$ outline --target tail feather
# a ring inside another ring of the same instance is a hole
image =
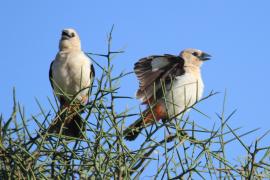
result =
[[[124,130],[123,134],[124,134],[126,140],[131,141],[135,140],[141,131],[144,127],[143,126],[143,119],[141,119],[143,118],[139,119],[132,124],[125,130]]]
[[[143,112],[143,116],[128,127],[124,132],[125,139],[131,141],[135,140],[143,128],[145,128],[149,126],[157,121],[166,117],[166,112],[162,104],[156,104],[154,108],[152,110],[148,108],[148,109]]]
[[[59,112],[51,125],[48,130],[49,133],[61,134],[67,136],[76,137],[80,138],[82,135],[82,133],[85,129],[85,125],[80,115],[83,112],[80,112],[76,111],[80,108],[74,108],[74,107],[71,109],[68,108]]]

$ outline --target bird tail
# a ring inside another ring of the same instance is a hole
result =
[[[125,137],[126,140],[131,141],[135,140],[143,128],[145,128],[149,126],[159,120],[163,118],[165,112],[160,104],[157,104],[152,110],[149,108],[142,113],[142,117],[140,118],[128,127],[123,133]]]
[[[143,128],[143,118],[141,118],[139,119],[132,124],[126,129],[125,129],[123,133],[125,137],[126,140],[131,141],[135,140]]]
[[[82,137],[82,133],[85,129],[85,125],[80,115],[82,113],[81,108],[80,106],[76,106],[70,105],[74,107],[68,107],[60,110],[57,114],[51,125],[48,130],[49,133],[61,134],[66,136],[75,137],[79,138]]]

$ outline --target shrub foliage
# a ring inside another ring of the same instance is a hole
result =
[[[112,29],[108,36],[107,53],[103,54],[88,53],[92,58],[100,75],[96,77],[91,96],[91,100],[84,108],[85,112],[82,116],[86,128],[82,138],[75,138],[65,137],[60,134],[49,134],[47,130],[59,108],[56,101],[49,100],[51,107],[49,111],[45,110],[37,100],[41,112],[29,118],[25,116],[24,108],[17,102],[14,90],[14,103],[12,115],[7,120],[0,116],[0,179],[107,179],[111,178],[118,179],[132,179],[142,177],[152,179],[234,179],[238,178],[245,179],[259,179],[270,178],[270,147],[261,147],[260,142],[269,132],[259,137],[250,145],[244,143],[242,138],[258,129],[241,134],[238,133],[239,128],[231,128],[228,123],[235,111],[225,117],[224,111],[217,115],[217,123],[211,128],[206,128],[198,124],[183,112],[178,116],[172,118],[165,123],[159,122],[143,131],[138,141],[128,142],[124,140],[123,130],[128,123],[139,118],[141,114],[132,114],[129,108],[117,108],[117,104],[121,101],[125,102],[134,100],[133,98],[124,96],[119,93],[121,79],[131,74],[123,72],[117,75],[113,75],[114,68],[113,62],[122,51],[113,51],[111,47],[112,41]],[[238,160],[234,159],[230,161],[233,150],[228,149],[229,144],[234,142],[243,148],[245,153]],[[211,97],[217,93],[211,92],[197,104]],[[201,113],[203,118],[208,117],[193,106],[192,110]],[[104,65],[98,64],[102,61],[107,63]]]

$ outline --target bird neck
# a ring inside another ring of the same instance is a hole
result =
[[[61,40],[59,44],[59,50],[62,51],[81,51],[81,46],[80,41],[72,40]]]
[[[186,73],[191,73],[197,76],[199,76],[201,74],[200,67],[199,67],[195,65],[190,64],[188,65],[184,65],[184,69]]]
[[[79,48],[71,47],[73,48],[69,47],[62,47],[60,50],[60,52],[76,52],[81,51],[81,48]]]

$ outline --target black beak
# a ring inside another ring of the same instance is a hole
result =
[[[62,37],[66,37],[71,38],[72,37],[67,31],[63,30],[62,33]]]
[[[202,61],[206,61],[211,59],[211,55],[208,54],[203,52],[200,57],[200,58]]]

